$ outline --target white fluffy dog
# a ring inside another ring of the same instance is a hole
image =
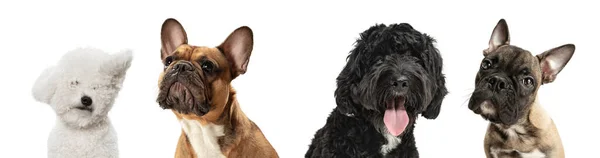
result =
[[[56,124],[50,134],[48,141],[48,157],[73,158],[89,158],[93,157],[112,158],[118,157],[117,135],[107,116],[108,112],[112,107],[116,97],[121,88],[127,70],[130,66],[133,54],[128,50],[113,54],[109,54],[99,49],[87,48],[79,48],[71,51],[64,55],[56,66],[49,67],[39,76],[33,87],[33,95],[36,100],[50,105],[57,115]]]

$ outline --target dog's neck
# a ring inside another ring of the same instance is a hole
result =
[[[544,157],[552,155],[553,152],[562,152],[562,146],[560,143],[560,139],[557,134],[552,132],[552,130],[556,130],[550,116],[544,110],[536,99],[532,104],[527,114],[519,120],[516,124],[508,126],[509,125],[490,124],[499,130],[496,131],[502,139],[495,140],[503,145],[491,145],[489,150],[491,155],[499,155],[516,152],[522,157]],[[558,144],[551,144],[557,142],[547,142],[550,141],[555,141],[552,139],[558,139]],[[540,149],[545,146],[545,150]],[[551,146],[549,149],[547,145]]]
[[[380,151],[382,155],[386,155],[391,151],[397,147],[402,141],[401,138],[396,137],[398,136],[392,136],[394,135],[387,133],[385,133],[382,135],[386,138],[387,142],[387,143],[381,146],[381,151]]]
[[[237,146],[244,137],[247,137],[251,134],[249,129],[252,128],[252,123],[242,111],[236,98],[235,91],[231,88],[228,102],[222,114],[216,122],[210,122],[202,124],[196,120],[187,120],[184,118],[180,119],[181,126],[186,135],[187,136],[192,147],[198,156],[217,157],[225,157],[232,149],[232,147]]]
[[[519,126],[525,127],[530,126],[534,129],[536,130],[542,128],[546,128],[549,124],[551,120],[551,119],[546,113],[539,103],[537,97],[534,102],[530,105],[530,107],[524,116],[520,118],[519,119],[515,124],[511,125],[507,125],[499,123],[490,123],[502,130],[514,130]],[[522,130],[518,130],[517,128],[517,131],[521,131],[525,132]]]
[[[81,125],[74,123],[69,123],[62,120],[60,119],[62,118],[58,117],[56,119],[56,124],[57,126],[61,126],[65,128],[74,130],[83,131],[94,131],[102,129],[108,129],[106,128],[110,126],[110,121],[108,117],[98,118],[98,120],[93,122],[91,122],[85,125]]]
[[[386,155],[390,152],[398,147],[402,142],[402,138],[393,135],[388,132],[382,119],[377,117],[373,117],[366,115],[356,115],[353,113],[345,113],[344,116],[359,119],[364,119],[372,123],[377,131],[383,136],[386,141],[386,143],[381,145],[380,149],[380,153],[385,156]],[[407,128],[404,132],[404,134],[406,134],[410,132]],[[363,112],[359,112],[359,114],[361,113],[365,113]]]
[[[504,134],[506,137],[506,143],[510,143],[514,142],[516,143],[533,144],[537,138],[540,132],[548,128],[551,124],[552,120],[545,112],[537,101],[537,99],[533,102],[526,115],[519,119],[516,124],[511,125],[507,125],[491,123],[499,129],[500,134]]]

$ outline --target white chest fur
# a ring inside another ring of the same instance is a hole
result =
[[[86,129],[80,129],[67,126],[58,118],[56,125],[51,132],[48,139],[48,158],[69,158],[92,157],[118,158],[119,154],[117,141],[118,143],[117,134],[107,118],[105,122],[101,122],[94,126]]]
[[[514,151],[518,152],[521,157],[524,158],[544,158],[547,156],[538,149],[535,149],[529,152],[522,152],[517,150],[509,149],[503,149],[492,147],[490,149],[491,154],[493,158],[498,158],[498,155],[502,153],[509,153]]]
[[[224,127],[221,125],[215,125],[210,123],[205,125],[201,125],[197,120],[191,120],[181,119],[180,123],[190,142],[192,147],[199,158],[209,157],[212,158],[225,158],[221,151],[220,147],[218,143],[218,138],[224,135]]]
[[[510,126],[509,128],[504,130],[505,133],[511,138],[517,138],[519,133],[526,133],[526,132],[525,128],[521,125],[512,125],[514,126]]]
[[[385,155],[397,147],[397,145],[401,143],[401,139],[388,133],[387,133],[383,135],[386,138],[387,142],[386,144],[382,145],[381,150],[382,155]]]

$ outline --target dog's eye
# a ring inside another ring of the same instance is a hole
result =
[[[71,86],[75,86],[79,84],[80,83],[76,80],[70,82]]]
[[[214,66],[212,62],[208,61],[205,61],[201,63],[201,69],[202,67],[203,71],[208,72],[212,72],[214,68]]]
[[[487,59],[485,60],[481,63],[481,67],[484,71],[485,70],[489,69],[492,65],[492,64],[491,60]]]
[[[169,66],[173,61],[173,57],[171,56],[169,56],[165,58],[165,68]]]
[[[522,80],[523,85],[528,86],[529,86],[533,85],[533,81],[534,82],[532,77],[527,77],[523,79]]]

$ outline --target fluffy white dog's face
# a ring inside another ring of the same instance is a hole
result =
[[[114,101],[118,93],[119,89],[115,87],[116,85],[111,82],[111,79],[106,77],[93,75],[91,71],[89,76],[81,75],[65,76],[64,80],[57,84],[58,87],[54,96],[50,104],[51,104],[57,115],[61,117],[63,121],[82,127],[92,124],[106,117],[109,111],[112,107]]]
[[[78,127],[87,127],[105,119],[115,100],[125,76],[126,71],[130,65],[131,59],[131,52],[126,52],[110,55],[95,49],[80,49],[67,53],[56,66],[47,69],[37,80],[33,90],[34,96],[37,100],[51,105],[59,118],[68,125]]]

